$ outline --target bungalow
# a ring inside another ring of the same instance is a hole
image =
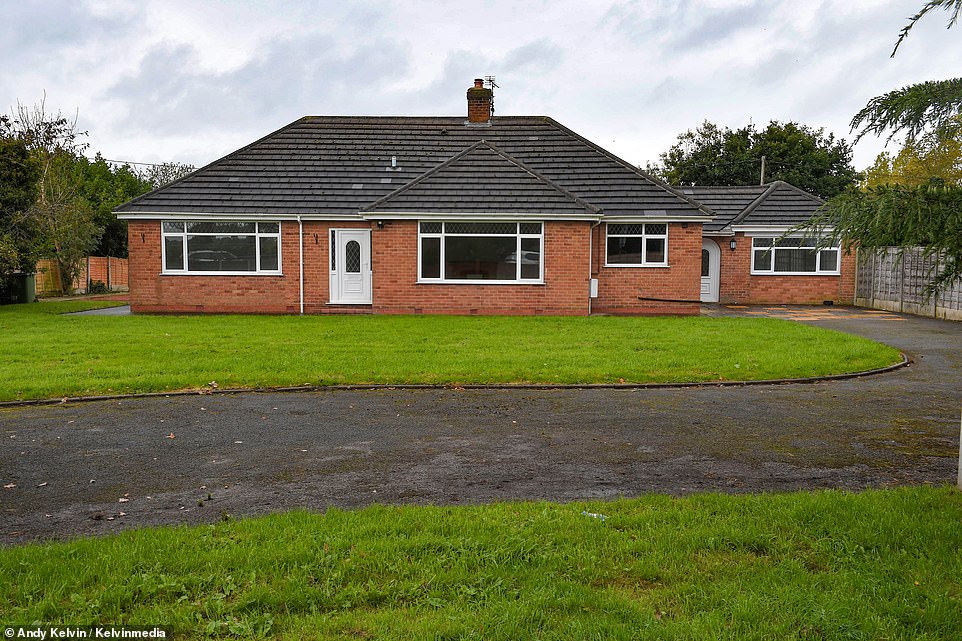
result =
[[[713,220],[703,225],[701,300],[705,302],[794,304],[829,303],[852,303],[854,299],[856,261],[854,253],[845,253],[839,247],[819,248],[815,239],[796,234],[785,236],[791,229],[809,220],[825,202],[820,199],[781,180],[766,185],[727,187],[699,186],[681,188],[682,192],[711,209],[715,215]]]
[[[468,117],[305,117],[171,184],[119,206],[116,215],[128,221],[130,298],[133,312],[559,314],[697,314],[701,301],[776,302],[851,301],[852,265],[835,249],[814,251],[804,237],[777,239],[792,225],[810,216],[821,201],[784,183],[744,188],[672,188],[547,117],[493,117],[493,92],[480,79],[467,91]]]

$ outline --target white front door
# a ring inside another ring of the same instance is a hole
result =
[[[703,239],[700,300],[703,302],[717,302],[719,298],[720,256],[720,250],[718,244],[709,239]]]
[[[331,302],[338,304],[372,304],[371,239],[371,231],[366,229],[342,229],[333,230],[331,248],[333,255],[331,277]]]

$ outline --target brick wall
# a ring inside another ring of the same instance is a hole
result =
[[[304,222],[304,308],[306,313],[449,313],[453,314],[582,315],[588,314],[589,222],[545,222],[545,283],[498,285],[417,283],[418,234],[416,221],[387,221],[382,230],[368,223]],[[298,313],[299,305],[298,227],[295,221],[282,222],[282,276],[208,276],[162,275],[160,221],[129,221],[128,229],[130,299],[133,312],[174,313]],[[593,273],[599,280],[599,297],[591,302],[592,312],[619,314],[698,314],[698,301],[700,285],[701,224],[669,225],[668,268],[604,268],[604,225],[594,227]],[[329,305],[330,228],[371,228],[372,236],[373,306]],[[643,300],[639,297],[672,299],[667,301]]]
[[[154,313],[299,313],[299,237],[297,221],[281,222],[281,258],[283,275],[199,276],[161,274],[161,237],[159,221],[132,221],[128,225],[130,300],[132,311]],[[329,263],[330,228],[369,227],[368,223],[304,222],[304,301],[306,313],[369,312],[370,306],[346,307],[329,305]]]
[[[855,285],[855,255],[841,252],[841,276],[813,275],[790,276],[774,275],[752,275],[750,271],[752,247],[752,239],[739,232],[736,236],[736,249],[732,251],[729,244],[730,238],[706,239],[718,243],[720,248],[720,292],[719,299],[721,303],[762,304],[820,304],[829,300],[839,304],[853,304]]]
[[[668,267],[605,267],[606,227],[603,223],[595,228],[593,242],[593,273],[599,280],[599,296],[592,302],[592,311],[596,313],[623,314],[699,314],[702,229],[700,223],[671,223],[668,230]],[[646,300],[641,298],[669,299],[664,301]]]
[[[545,315],[584,315],[588,313],[588,249],[587,242],[589,222],[545,222],[544,227],[544,284],[481,285],[476,283],[452,284],[417,283],[418,234],[416,221],[387,221],[383,229],[374,229],[372,233],[373,307],[375,313],[419,313]]]

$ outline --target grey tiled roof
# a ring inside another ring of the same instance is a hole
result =
[[[668,216],[681,218],[710,216],[709,210],[547,117],[493,117],[490,126],[466,126],[463,117],[305,117],[173,183],[118,207],[115,212],[125,215],[185,214],[189,213],[258,216],[351,216],[485,139],[505,155],[557,187],[603,211],[605,216]],[[392,168],[392,157],[396,158],[397,168]],[[559,199],[555,189],[550,198]]]
[[[810,219],[824,203],[820,198],[782,181],[775,181],[765,185],[728,187],[710,186],[678,187],[683,193],[707,206],[716,213],[716,218],[702,227],[707,232],[729,231],[731,225],[751,225],[788,227],[803,223]]]
[[[600,209],[587,203],[498,149],[483,139],[452,158],[369,206],[362,208],[362,213],[434,211],[448,213],[526,213],[597,217]]]

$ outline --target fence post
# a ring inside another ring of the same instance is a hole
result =
[[[106,270],[106,274],[107,282],[106,284],[108,292],[112,290],[111,277],[111,265],[109,252],[107,258]]]
[[[899,311],[904,312],[905,282],[905,256],[903,252],[899,261],[899,289],[898,287],[899,295]]]

